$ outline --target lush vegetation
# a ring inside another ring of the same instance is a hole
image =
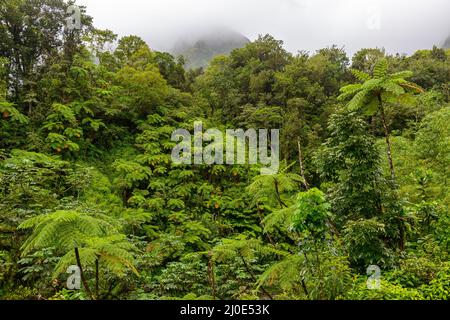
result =
[[[65,30],[65,0],[13,0],[0,2],[0,299],[449,299],[450,291],[450,51],[437,48],[419,51],[410,56],[388,55],[381,49],[362,49],[350,60],[342,49],[334,46],[311,53],[289,54],[282,43],[267,34],[226,56],[216,56],[206,69],[184,71],[183,60],[152,49],[136,35],[118,39],[112,31],[95,29],[89,16],[82,14],[82,29]],[[256,165],[176,165],[171,162],[172,132],[177,128],[193,129],[193,123],[200,120],[212,128],[281,128],[282,168],[277,175],[260,175]],[[66,289],[67,269],[74,264],[81,268],[82,290]],[[381,288],[369,290],[367,270],[372,264],[381,268]]]

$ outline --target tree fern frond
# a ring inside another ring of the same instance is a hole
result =
[[[362,82],[364,82],[370,79],[370,75],[366,73],[356,69],[351,69],[351,72],[356,79]]]
[[[340,89],[341,93],[338,97],[337,99],[340,101],[344,101],[353,96],[361,90],[362,86],[362,84],[350,84]]]
[[[38,218],[33,218],[21,224],[19,227],[23,229],[32,228],[34,229],[32,233],[22,246],[24,256],[35,249],[41,249],[46,247],[57,246],[67,251],[75,245],[82,245],[87,238],[97,236],[104,236],[108,234],[113,234],[118,233],[115,227],[108,222],[100,218],[91,216],[86,213],[82,213],[74,211],[59,211],[42,216]]]
[[[290,255],[281,261],[273,265],[260,276],[257,283],[257,289],[264,285],[273,285],[276,281],[283,290],[287,291],[292,290],[294,285],[298,285],[298,281],[300,280],[301,268],[304,258],[299,255]]]
[[[286,230],[292,225],[295,208],[291,206],[292,207],[277,210],[266,216],[262,222],[264,225],[264,232],[269,233],[274,232],[276,228],[280,228]]]
[[[406,82],[399,85],[401,86],[407,90],[416,93],[422,93],[426,91],[423,88],[416,84],[410,82]]]
[[[414,75],[412,71],[400,71],[402,72],[393,73],[390,77],[393,79],[406,79],[410,78]]]
[[[371,91],[380,89],[383,82],[384,82],[383,79],[379,79],[375,78],[376,79],[371,79],[367,81],[362,85],[362,89],[365,90]]]
[[[383,82],[381,85],[382,88],[386,90],[386,91],[398,96],[399,95],[401,95],[405,93],[405,89],[402,86],[390,81],[388,82]]]
[[[380,59],[375,65],[374,68],[373,77],[379,79],[384,77],[387,75],[388,67],[388,62],[386,58],[382,58],[384,59]]]
[[[364,114],[367,116],[372,116],[377,113],[379,107],[379,103],[377,99],[371,99],[368,103],[365,109],[364,110]]]
[[[363,104],[367,103],[370,97],[370,91],[366,90],[361,90],[363,91],[358,92],[347,105],[348,110],[353,111],[355,111],[360,109],[365,105]]]

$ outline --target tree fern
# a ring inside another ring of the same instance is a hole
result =
[[[301,285],[301,277],[304,261],[305,260],[303,256],[294,254],[288,256],[284,259],[279,262],[274,264],[263,273],[259,278],[257,284],[258,290],[262,285],[271,286],[279,286],[284,292],[295,291],[300,295]]]
[[[72,211],[58,211],[53,213],[44,215],[39,215],[24,222],[18,227],[21,229],[33,229],[31,236],[26,240],[22,246],[23,254],[27,254],[36,249],[41,249],[47,247],[56,246],[61,249],[66,251],[71,249],[75,246],[82,246],[89,237],[98,236],[103,236],[109,234],[114,234],[118,233],[110,218],[99,214],[95,217],[88,214]]]
[[[274,211],[263,219],[262,223],[264,226],[264,232],[269,233],[273,232],[277,229],[281,231],[287,232],[292,226],[293,220],[293,214],[295,210],[295,206],[290,206],[290,207],[277,210]]]
[[[424,92],[419,86],[406,80],[412,76],[411,71],[403,71],[392,74],[388,74],[388,60],[384,58],[375,63],[373,74],[371,78],[359,71],[353,71],[354,76],[363,84],[350,85],[346,86],[341,89],[341,94],[337,99],[342,101],[350,99],[346,107],[351,111],[361,110],[365,114],[369,116],[373,116],[379,111],[382,121],[387,147],[387,153],[391,174],[392,180],[395,180],[395,172],[392,157],[392,153],[388,125],[385,112],[385,104],[396,99],[400,101],[400,97],[404,98],[404,95]]]
[[[96,260],[100,260],[102,266],[116,275],[122,277],[125,275],[127,270],[130,270],[137,275],[140,275],[134,265],[134,260],[133,251],[136,250],[132,244],[128,241],[124,235],[118,234],[106,237],[93,237],[85,239],[85,247],[79,249],[82,264],[87,265],[94,265]],[[72,250],[62,257],[56,266],[53,275],[56,279],[60,274],[65,273],[69,266],[76,264],[75,254],[73,250]]]
[[[284,168],[279,174],[273,175],[260,175],[254,178],[253,183],[247,188],[247,192],[253,196],[254,203],[266,203],[269,205],[274,207],[278,205],[282,207],[286,207],[288,206],[285,202],[285,195],[289,199],[289,194],[300,189],[303,181],[302,177],[299,175],[286,172],[292,165]]]
[[[77,264],[81,271],[81,275],[84,287],[92,299],[98,297],[98,290],[95,295],[91,291],[85,277],[82,267],[84,265],[96,265],[96,288],[98,289],[98,268],[99,262],[105,268],[117,276],[124,276],[126,269],[138,274],[134,264],[133,252],[135,248],[119,231],[116,220],[100,213],[92,214],[74,211],[58,211],[53,213],[37,216],[22,223],[18,228],[23,229],[33,229],[32,233],[22,246],[22,255],[24,256],[35,250],[50,247],[54,247],[65,253],[57,265],[54,272],[55,277],[64,272],[68,266]]]

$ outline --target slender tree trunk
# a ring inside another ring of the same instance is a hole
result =
[[[246,262],[244,257],[240,255],[240,257],[243,263],[246,270],[250,275],[252,279],[256,284],[257,280],[254,274]],[[271,294],[265,290],[265,288],[261,285],[260,287],[264,294],[271,300],[273,300],[273,298]]]
[[[371,118],[371,125],[372,135],[374,135],[375,137],[376,133],[376,117],[374,114]]]
[[[95,262],[95,269],[96,267],[95,274],[95,293],[96,299],[99,299],[99,258],[97,255],[97,258]]]
[[[213,300],[216,300],[216,292],[215,277],[214,268],[214,264],[212,260],[212,253],[210,252],[209,254],[208,269],[209,276],[210,280],[211,288],[212,292]]]
[[[308,290],[306,286],[306,284],[304,280],[304,279],[301,280],[302,288],[306,296],[309,300],[309,294]]]
[[[274,182],[275,192],[276,196],[281,208],[285,207],[285,208],[289,207],[282,201],[281,196],[279,191],[278,182],[275,178],[274,180]]]
[[[390,169],[392,181],[395,182],[396,179],[394,166],[392,156],[392,149],[390,140],[389,129],[388,127],[386,118],[383,104],[381,94],[378,95],[379,107],[380,111],[384,130],[385,138],[387,146],[387,153]]]
[[[406,237],[405,232],[405,223],[403,219],[400,219],[400,242],[399,247],[401,251],[404,251],[405,249],[405,239]]]
[[[383,126],[386,140],[387,148],[387,152],[389,163],[391,174],[391,178],[393,183],[394,181],[395,184],[396,178],[395,171],[392,156],[392,150],[389,133],[389,129],[388,127],[383,104],[381,94],[378,94],[379,107],[382,119]],[[405,227],[404,222],[402,218],[399,218],[400,224],[399,226],[400,230],[400,241],[399,246],[401,251],[405,250],[404,249],[405,243]]]
[[[258,201],[256,205],[257,206],[257,210],[260,220],[260,224],[263,229],[265,229],[264,228],[263,222],[264,218]],[[264,233],[271,244],[274,246],[276,245],[269,233]]]
[[[299,136],[297,140],[298,144],[299,158],[299,160],[301,175],[303,179],[303,183],[307,191],[310,188],[306,178],[305,171],[305,169],[303,159],[303,155],[302,148],[301,139]]]
[[[301,279],[303,289],[308,299],[310,299],[309,292],[306,285],[304,278],[302,276],[302,281]],[[309,265],[309,261],[306,253],[303,250],[303,255],[305,259],[305,262]],[[307,267],[309,268],[309,266]]]
[[[91,300],[95,300],[95,299],[92,293],[84,275],[84,272],[82,267],[80,258],[79,251],[77,247],[75,247],[75,254],[77,265],[78,266],[80,270],[80,274],[81,280],[86,291]]]
[[[318,271],[319,280],[320,298],[322,300],[324,299],[323,292],[324,294],[323,283],[323,277],[321,265],[321,260],[319,256],[319,253],[316,241],[314,240],[315,251]]]

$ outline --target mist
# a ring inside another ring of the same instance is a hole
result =
[[[294,53],[301,50],[313,52],[318,49],[330,46],[334,44],[344,48],[351,55],[361,48],[370,47],[384,47],[388,53],[403,53],[410,54],[419,49],[428,49],[435,45],[441,45],[450,33],[450,1],[445,0],[268,0],[119,0],[78,0],[77,4],[87,6],[87,11],[94,19],[95,26],[102,29],[109,29],[122,36],[132,34],[140,36],[155,50],[167,51],[171,49],[176,41],[182,38],[189,38],[221,26],[243,34],[252,41],[259,35],[268,33],[283,41],[287,50]]]

